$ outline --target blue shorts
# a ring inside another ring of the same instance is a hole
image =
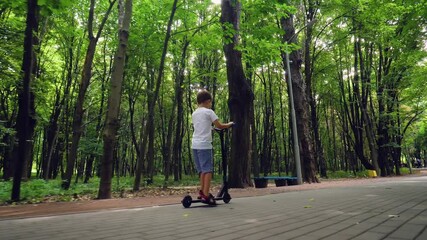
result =
[[[198,173],[206,173],[213,172],[212,149],[193,149],[194,160]]]

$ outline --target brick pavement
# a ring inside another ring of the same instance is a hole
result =
[[[423,240],[427,239],[427,176],[397,178],[389,181],[344,187],[290,192],[261,196],[232,199],[229,204],[220,203],[216,208],[200,204],[194,204],[188,209],[183,208],[180,204],[155,207],[124,209],[120,210],[105,210],[96,212],[5,220],[0,220],[0,240],[29,239],[154,239],[158,240],[179,239],[193,240],[208,239],[240,239],[244,240],[273,239],[332,239],[340,240],[345,239],[414,239]]]

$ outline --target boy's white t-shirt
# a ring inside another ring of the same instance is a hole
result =
[[[214,111],[210,109],[203,107],[199,107],[193,112],[192,116],[192,120],[194,129],[192,141],[192,149],[212,149],[212,123],[218,118]]]

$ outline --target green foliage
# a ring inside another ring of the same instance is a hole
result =
[[[22,0],[18,0],[14,1],[1,1],[0,4],[0,8],[3,9],[8,9],[8,8],[16,10],[24,10],[26,7],[26,1]]]
[[[59,13],[64,11],[70,7],[72,5],[73,1],[71,0],[38,0],[38,6],[40,6],[43,14],[49,15],[52,13]]]
[[[8,135],[11,136],[15,135],[16,132],[15,129],[6,127],[4,125],[1,121],[0,123],[0,147],[5,147],[9,145],[9,143],[5,142],[3,142],[4,137]]]
[[[79,143],[79,149],[83,155],[92,155],[100,157],[103,153],[103,145],[102,141],[99,140],[94,138],[89,137],[85,137],[84,139],[83,137]]]

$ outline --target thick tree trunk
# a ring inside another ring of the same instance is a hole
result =
[[[74,167],[77,160],[78,148],[79,142],[83,131],[82,124],[83,126],[84,104],[86,92],[90,82],[92,75],[92,66],[97,43],[107,19],[116,0],[112,0],[107,11],[104,16],[100,25],[96,36],[93,35],[93,22],[94,16],[95,0],[91,0],[91,6],[89,12],[88,28],[89,34],[89,44],[86,53],[85,62],[84,62],[81,80],[79,88],[78,96],[73,116],[72,133],[72,142],[70,150],[67,161],[67,166],[64,180],[61,186],[65,189],[68,189],[70,187],[71,181],[74,171]]]
[[[17,124],[17,134],[19,142],[19,154],[16,162],[11,196],[11,200],[16,202],[20,200],[20,187],[23,170],[26,166],[25,160],[29,153],[31,144],[28,142],[32,140],[30,138],[31,132],[29,128],[31,119],[30,112],[30,93],[33,65],[36,62],[33,47],[33,43],[34,33],[37,27],[38,17],[37,19],[38,9],[37,0],[28,0],[27,5],[26,27],[24,41],[24,52],[22,66],[23,81],[21,86],[19,86],[19,96],[18,100],[19,108]]]
[[[301,64],[302,62],[300,49],[289,53],[290,66],[291,70],[292,86],[297,122],[298,135],[300,143],[301,166],[304,181],[310,183],[319,181],[316,176],[316,165],[314,155],[314,143],[310,135],[309,107],[306,94],[306,86],[301,74]],[[293,20],[293,17],[290,13],[289,18],[281,18],[281,26],[285,33],[283,40],[289,44],[296,43],[297,41]],[[285,52],[282,55],[283,62],[285,62]]]
[[[108,100],[106,123],[103,134],[104,146],[101,167],[101,175],[98,195],[98,199],[106,199],[111,198],[111,185],[113,170],[113,163],[114,149],[116,148],[117,138],[117,134],[119,127],[119,118],[120,106],[122,91],[122,86],[124,75],[125,61],[129,35],[129,30],[132,14],[132,0],[126,0],[123,13],[119,13],[119,17],[123,17],[123,25],[119,27],[119,32],[118,36],[119,40],[117,51],[114,58],[113,70],[111,78],[110,93]],[[123,0],[119,0],[119,10],[123,5]]]
[[[249,83],[245,76],[242,63],[241,53],[236,48],[239,43],[239,32],[241,5],[240,1],[228,0],[223,0],[221,6],[222,11],[221,20],[224,30],[227,30],[230,25],[235,32],[232,38],[229,36],[224,36],[227,40],[224,46],[224,51],[226,59],[227,75],[229,91],[229,106],[232,120],[238,125],[232,129],[231,152],[231,160],[229,166],[230,173],[229,178],[229,186],[233,188],[241,188],[253,185],[250,176],[251,161],[250,144],[250,112],[254,96]]]

